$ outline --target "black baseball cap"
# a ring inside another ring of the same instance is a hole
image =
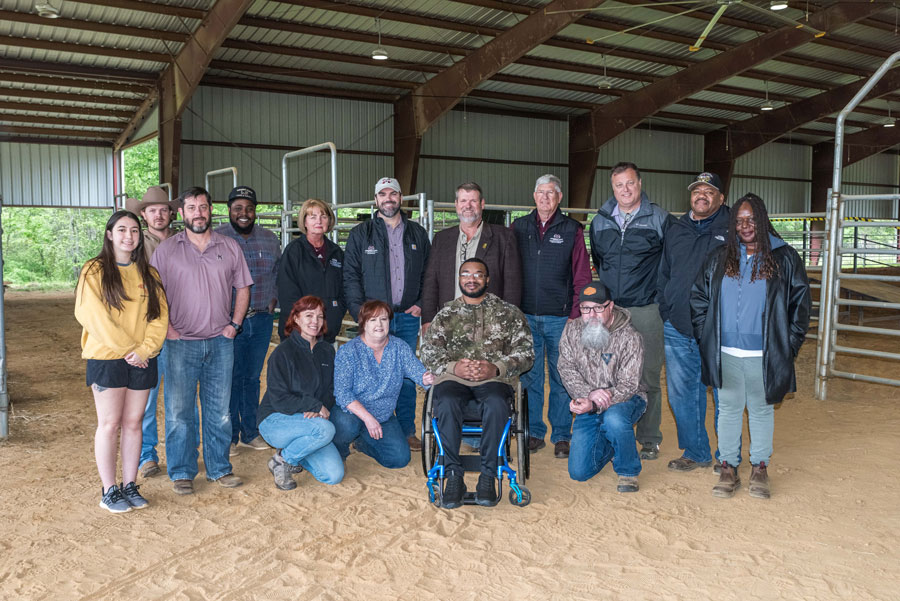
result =
[[[702,172],[696,176],[692,183],[688,187],[689,191],[698,185],[703,184],[709,185],[715,188],[717,191],[722,192],[722,183],[720,178],[717,174],[709,172]]]
[[[234,200],[241,199],[246,199],[252,202],[254,206],[258,205],[255,191],[251,188],[247,186],[237,186],[231,190],[228,199],[229,206]]]
[[[594,302],[599,304],[603,304],[610,300],[609,291],[602,282],[596,280],[587,284],[580,293],[579,298],[579,302]]]

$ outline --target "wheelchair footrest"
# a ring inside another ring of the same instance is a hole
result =
[[[462,467],[465,472],[481,472],[481,455],[460,455],[460,462]]]

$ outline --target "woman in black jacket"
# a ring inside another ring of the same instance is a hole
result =
[[[343,289],[343,273],[344,251],[336,244],[327,238],[327,234],[332,231],[335,223],[335,216],[329,204],[317,199],[307,199],[299,209],[297,223],[302,234],[286,247],[279,263],[276,285],[281,313],[279,324],[279,335],[283,341],[286,337],[285,328],[288,313],[296,300],[307,295],[316,296],[323,300],[327,327],[324,339],[332,344],[341,329],[341,323],[346,313]]]
[[[290,490],[298,486],[291,475],[306,469],[319,481],[329,484],[337,484],[342,480],[344,473],[343,462],[332,440],[336,431],[328,418],[335,402],[333,391],[333,379],[335,351],[332,345],[322,340],[326,331],[324,305],[321,299],[313,296],[305,296],[293,304],[285,328],[287,337],[272,353],[267,364],[267,389],[258,409],[259,431],[269,445],[279,449],[267,463],[274,477],[276,487],[282,490]]]
[[[750,450],[751,471],[749,494],[758,498],[769,498],[770,492],[766,468],[773,449],[774,405],[781,402],[786,394],[796,390],[794,363],[809,326],[810,292],[804,265],[798,253],[778,236],[770,223],[764,201],[753,193],[739,199],[732,210],[726,244],[708,257],[692,288],[691,311],[694,336],[699,342],[703,382],[718,389],[719,407],[717,434],[722,467],[719,481],[713,489],[714,496],[731,497],[739,486],[740,440],[744,409],[747,409],[751,441]]]

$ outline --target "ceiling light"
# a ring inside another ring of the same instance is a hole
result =
[[[57,19],[60,15],[59,9],[55,7],[49,2],[38,2],[34,4],[34,9],[38,16],[50,19]]]
[[[888,115],[887,120],[883,125],[883,127],[888,128],[890,128],[895,127],[896,123],[896,119],[895,119],[891,117],[891,113],[890,104],[888,104]]]
[[[774,0],[770,2],[770,9],[774,11],[782,10],[788,8],[788,2],[785,0]]]
[[[597,82],[597,87],[602,90],[608,90],[612,88],[612,83],[607,75],[607,71],[605,55],[601,55],[601,59],[603,68],[603,77]]]
[[[372,51],[371,56],[375,60],[383,61],[388,59],[388,55],[385,49],[381,45],[381,40],[380,19],[376,17],[375,21],[378,33],[378,47]]]
[[[770,111],[774,110],[774,106],[770,101],[766,100],[762,106],[760,108],[761,111]]]

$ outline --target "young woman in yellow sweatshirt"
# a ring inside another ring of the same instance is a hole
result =
[[[149,392],[157,382],[157,358],[167,332],[168,310],[165,296],[157,271],[148,264],[143,247],[144,239],[137,216],[127,211],[117,211],[107,221],[101,253],[86,263],[81,272],[76,290],[75,317],[83,327],[82,340],[83,358],[87,359],[86,382],[92,389],[99,423],[95,437],[95,456],[103,487],[100,506],[116,514],[148,506],[135,483],[141,445],[141,423]],[[117,446],[120,429],[123,485],[116,485]]]

